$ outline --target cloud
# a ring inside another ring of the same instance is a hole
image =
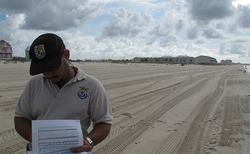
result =
[[[250,15],[249,17],[250,11],[250,5],[241,5],[239,4],[236,9],[237,9],[236,13],[230,18],[228,19],[227,24],[229,32],[234,33],[238,33],[245,34],[250,32]]]
[[[35,38],[43,33],[49,32],[56,33],[64,39],[66,46],[71,52],[71,59],[107,59],[112,58],[117,59],[126,58],[132,58],[137,56],[152,57],[157,57],[166,55],[175,56],[181,55],[198,56],[202,54],[221,59],[229,58],[235,61],[249,62],[250,50],[250,41],[249,37],[250,27],[250,6],[239,5],[236,7],[231,4],[232,0],[171,0],[165,1],[161,0],[157,1],[153,0],[129,0],[125,1],[109,0],[62,0],[64,1],[56,0],[20,0],[16,1],[12,0],[0,0],[0,26],[2,30],[0,33],[1,38],[11,43],[15,56],[24,56],[24,50]]]
[[[198,36],[198,31],[199,33],[198,27],[194,27],[187,29],[187,38],[193,40],[191,39],[196,39]]]
[[[248,0],[233,0],[233,3],[232,3],[236,8],[239,4],[243,5],[246,5],[250,4],[250,1]]]
[[[225,29],[226,27],[226,25],[224,21],[218,21],[216,24],[215,28],[218,29]]]
[[[19,28],[22,23],[23,25],[24,19],[24,14],[12,14],[8,16],[7,16],[5,20],[0,22],[0,26],[2,30],[0,32],[0,39],[2,39],[8,42],[12,45],[13,55],[14,56],[24,56],[24,52],[27,46],[31,44],[32,40],[35,39],[36,36],[38,36],[38,32],[28,31],[20,30]]]
[[[197,44],[202,44],[206,42],[204,39],[199,39],[194,42]]]
[[[3,11],[3,12],[15,14],[22,13],[32,10],[32,9],[37,7],[41,1],[39,0],[34,0],[30,1],[24,0],[20,0],[13,2],[13,0],[1,0],[0,3],[0,7]]]
[[[240,55],[242,57],[247,57],[249,52],[250,44],[249,46],[250,38],[250,37],[246,36],[238,36],[240,37],[231,38],[225,41],[220,44],[219,52],[222,56],[223,54],[227,55],[232,54]]]
[[[185,20],[183,20],[180,14],[175,10],[166,10],[165,13],[165,18],[160,22],[156,24],[150,25],[146,30],[145,35],[142,35],[142,38],[144,38],[147,45],[151,45],[155,43],[153,42],[160,41],[160,42],[161,45],[166,46],[166,44],[162,42],[169,42],[169,40],[172,40],[170,44],[168,43],[167,43],[168,45],[172,44],[172,46],[177,39],[178,41],[177,37],[172,34],[178,32],[185,26]]]
[[[18,38],[16,38],[18,34],[20,31],[18,29],[20,26],[24,21],[24,14],[12,14],[14,15],[7,16],[5,20],[1,22],[0,23],[1,30],[0,33],[1,39],[3,39],[7,41],[13,41],[17,39]]]
[[[222,0],[224,1],[218,0],[185,0],[190,4],[190,8],[189,13],[194,20],[198,21],[199,24],[208,24],[211,20],[216,19],[222,19],[230,16],[234,13],[235,9],[235,8],[232,4],[232,0]]]
[[[250,42],[250,37],[246,36],[237,36],[239,37],[234,37],[227,40],[228,43],[246,43]]]
[[[40,9],[38,9],[34,12],[27,13],[26,16],[25,23],[22,27],[22,28],[27,29],[50,30],[59,31],[82,26],[82,24],[93,18],[95,15],[99,10],[101,6],[99,5],[93,5],[86,3],[88,2],[68,1],[64,1],[60,3],[57,2],[59,1],[49,1],[48,3],[44,4],[41,3]]]
[[[218,30],[216,30],[212,28],[208,29],[203,30],[203,34],[201,34],[207,38],[215,39],[216,38],[223,38],[224,37],[222,32]]]
[[[135,12],[129,13],[123,8],[121,8],[119,14],[116,14],[112,15],[112,18],[107,26],[105,26],[103,30],[99,36],[97,37],[96,38],[97,41],[100,41],[107,38],[111,39],[119,36],[134,37],[135,37],[140,33],[147,28],[147,26],[153,23],[154,21],[151,15],[146,13],[142,16],[139,12]]]
[[[184,25],[184,21],[181,19],[179,19],[176,25],[176,28],[177,32],[181,30],[182,29]]]
[[[161,39],[165,39],[163,38],[166,37],[171,33],[172,28],[167,22],[164,22],[160,23],[149,28],[149,29],[145,35],[141,36],[141,39],[145,40],[146,44],[149,45],[153,45],[155,41],[157,41]]]
[[[16,14],[20,13],[25,14],[25,19],[23,25],[19,28],[26,29],[44,30],[53,31],[59,31],[66,30],[72,28],[76,28],[82,26],[82,24],[93,18],[103,5],[99,4],[94,4],[87,1],[79,1],[75,0],[67,1],[45,1],[47,2],[41,1],[30,1],[22,0],[13,2],[9,0],[4,0],[0,2],[0,8],[9,13]]]
[[[147,34],[153,36],[159,37],[163,36],[167,36],[170,32],[172,30],[172,26],[167,22],[164,22],[160,23],[151,27]]]
[[[245,53],[245,49],[243,45],[238,43],[237,44],[233,44],[221,43],[220,46],[219,53],[222,55],[236,54],[241,55],[243,56]]]
[[[159,43],[160,46],[164,47],[173,45],[177,43],[178,39],[175,35],[169,35],[171,36],[167,36],[161,39]]]
[[[238,19],[239,25],[243,28],[250,28],[250,15],[249,17],[250,11],[250,5],[242,6],[244,5],[239,5],[238,8],[238,12],[240,15]]]
[[[249,41],[250,43],[250,37],[248,36],[239,36],[237,37],[233,37],[226,40],[221,43],[220,44],[218,52],[221,56],[226,57],[228,57],[228,59],[234,59],[235,62],[237,62],[244,61],[248,63],[249,61],[250,52],[249,47],[250,49]],[[237,61],[236,60],[237,58]]]

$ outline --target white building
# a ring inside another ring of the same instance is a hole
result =
[[[231,65],[232,64],[232,60],[226,59],[228,60],[221,60],[221,64],[226,65]]]
[[[217,64],[217,60],[215,58],[207,56],[202,56],[203,55],[196,57],[197,58],[186,56],[182,56],[172,57],[168,56],[162,57],[136,57],[130,61],[137,62],[162,62],[172,64],[194,64],[209,65],[213,65]]]
[[[165,57],[136,57],[133,59],[131,60],[134,62],[163,62],[173,64],[192,64],[194,63],[194,59],[196,58],[192,57],[184,56],[173,57],[167,56],[163,56]]]
[[[217,60],[215,58],[207,56],[201,56],[203,55],[196,57],[194,61],[195,64],[208,65],[212,65],[217,64]]]
[[[30,57],[29,59],[29,54],[30,46],[27,46],[25,50],[25,60],[27,61],[31,61]]]

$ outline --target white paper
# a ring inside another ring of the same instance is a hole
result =
[[[32,123],[32,153],[43,154],[58,154],[60,153],[71,154],[70,149],[73,148],[78,147],[83,145],[83,138],[82,131],[80,123],[80,120],[33,120]]]

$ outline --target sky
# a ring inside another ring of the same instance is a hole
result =
[[[213,57],[219,61],[229,59],[236,63],[250,63],[250,0],[69,0],[0,0],[0,40],[4,40],[12,45],[13,56],[25,57],[25,49],[40,35],[46,33],[53,33],[59,35],[64,41],[66,48],[70,50],[70,59],[76,60],[101,59],[132,59],[136,57],[188,56],[195,57],[202,55]]]

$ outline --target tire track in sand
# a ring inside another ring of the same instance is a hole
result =
[[[199,102],[198,106],[197,104],[193,111],[177,129],[177,131],[172,133],[164,142],[162,146],[155,149],[154,153],[200,153],[201,151],[202,139],[204,131],[204,126],[206,123],[207,119],[206,119],[210,112],[210,110],[214,104],[218,99],[221,95],[223,91],[223,86],[225,85],[225,81],[228,77],[224,74],[219,77],[221,78],[220,79],[218,85],[214,92],[204,97],[201,102]]]
[[[117,88],[120,87],[128,86],[132,85],[137,84],[148,82],[156,81],[161,80],[172,77],[174,75],[161,75],[159,76],[149,77],[133,80],[132,80],[124,82],[120,82],[108,84],[104,84],[104,86],[106,90],[111,89]]]
[[[0,90],[0,92],[5,92],[12,91],[23,90],[25,86],[17,86],[13,87],[2,87]]]
[[[16,104],[18,100],[14,100],[12,101],[8,101],[0,104],[0,112],[9,112],[15,110],[16,106]]]
[[[2,132],[0,132],[0,153],[2,154],[6,154],[19,153],[17,152],[22,153],[19,151],[24,151],[22,152],[23,154],[25,150],[26,143],[18,134],[15,130],[14,128],[12,129],[6,130]]]
[[[150,126],[167,111],[177,104],[181,101],[198,91],[203,87],[208,80],[208,78],[206,78],[196,82],[198,82],[198,83],[180,94],[174,98],[169,101],[165,102],[164,105],[161,106],[142,120],[141,120],[134,125],[129,128],[103,146],[95,151],[93,152],[96,154],[101,153],[99,154],[106,153],[120,153],[130,144],[140,135],[145,131],[147,130],[149,126]]]

